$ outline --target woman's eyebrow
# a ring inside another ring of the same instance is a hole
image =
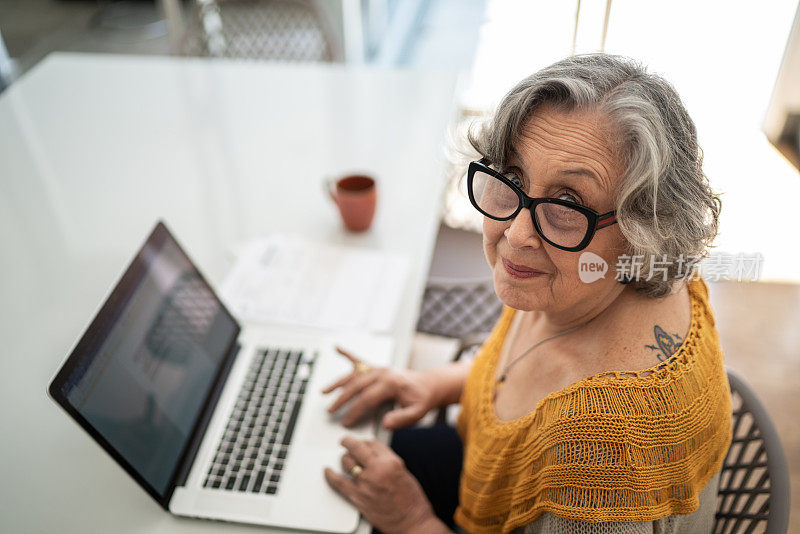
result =
[[[556,172],[557,175],[562,176],[576,177],[581,176],[592,179],[599,188],[604,191],[606,190],[605,184],[595,172],[585,167],[573,167],[575,168],[563,169]],[[511,147],[511,157],[515,159],[518,164],[525,165],[525,161],[519,153],[514,147]],[[519,169],[524,177],[526,172],[521,167]]]
[[[605,186],[597,174],[589,169],[584,167],[574,167],[576,168],[571,168],[559,170],[556,174],[562,176],[581,176],[593,179],[601,189],[605,190]],[[525,160],[520,155],[514,147],[510,149],[511,156],[520,164],[525,165]],[[520,167],[520,172],[521,170],[524,176],[524,170]]]
[[[524,160],[513,146],[512,148],[511,146],[510,151],[511,155],[513,159],[514,159],[519,163],[520,163],[524,164]],[[509,162],[506,163],[510,163],[510,160]]]
[[[576,168],[574,169],[565,169],[561,170],[556,173],[560,175],[577,176],[583,176],[588,177],[596,181],[598,185],[602,188],[604,187],[602,182],[598,176],[595,173],[588,169],[582,168]]]

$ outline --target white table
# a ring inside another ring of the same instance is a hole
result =
[[[453,112],[454,74],[360,70],[329,66],[290,66],[188,59],[56,54],[49,57],[0,96],[0,337],[2,341],[0,472],[0,532],[139,532],[158,533],[254,531],[254,527],[176,518],[165,512],[72,421],[44,395],[46,384],[156,220],[162,216],[213,284],[219,284],[232,262],[231,248],[246,239],[274,231],[294,232],[324,241],[404,253],[412,258],[411,273],[393,333],[397,344],[395,364],[405,366],[437,229],[439,200],[444,184],[442,148],[445,130]],[[370,233],[348,235],[319,183],[323,177],[358,168],[375,174],[379,181],[379,207]]]

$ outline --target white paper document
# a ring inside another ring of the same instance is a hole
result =
[[[337,330],[354,329],[370,332],[386,332],[392,329],[402,294],[405,289],[410,263],[406,256],[367,249],[319,243],[306,239],[276,234],[247,243],[240,251],[236,264],[222,284],[221,296],[233,313],[246,321],[264,324],[284,324]]]

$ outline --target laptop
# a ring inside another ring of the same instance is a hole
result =
[[[346,430],[325,408],[334,400],[320,393],[324,386],[353,370],[349,361],[334,352],[335,345],[342,345],[374,365],[389,365],[393,348],[391,337],[350,333],[333,333],[239,324],[161,221],[159,221],[48,386],[48,393],[128,474],[165,509],[176,515],[206,518],[325,532],[354,532],[360,513],[324,482],[323,467],[339,468],[343,448],[338,443],[346,433],[364,439],[375,436],[374,420]]]

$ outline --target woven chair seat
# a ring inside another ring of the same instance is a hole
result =
[[[426,287],[419,320],[417,326],[418,331],[447,337],[460,338],[472,333],[490,331],[502,312],[502,303],[495,294],[492,279],[467,280],[430,278]]]
[[[736,371],[726,367],[731,389],[733,438],[721,471],[713,533],[718,534],[753,533],[783,534],[787,532],[790,507],[788,465],[778,434],[768,413],[752,389]]]
[[[288,61],[332,61],[334,56],[326,27],[319,13],[310,2],[298,0],[196,0],[189,15],[187,29],[180,45],[180,54],[190,56],[201,56]]]

